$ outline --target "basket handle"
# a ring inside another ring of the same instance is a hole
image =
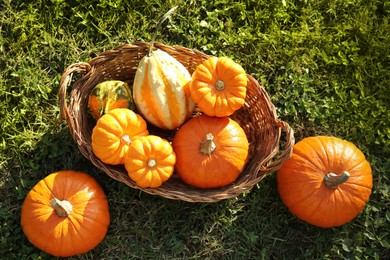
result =
[[[72,79],[73,73],[77,72],[85,74],[91,70],[91,66],[89,63],[83,62],[78,62],[80,63],[75,63],[67,67],[67,68],[63,74],[60,81],[60,85],[58,93],[58,97],[59,101],[61,117],[65,120],[67,120],[69,116],[69,112],[66,100],[67,94],[67,89]]]
[[[277,158],[272,163],[265,167],[260,169],[261,172],[276,172],[280,168],[282,163],[287,159],[290,158],[292,153],[293,147],[295,143],[294,132],[290,125],[287,123],[283,121],[277,121],[277,123],[280,127],[286,134],[286,141],[284,145],[283,149]]]

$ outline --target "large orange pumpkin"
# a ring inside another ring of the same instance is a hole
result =
[[[21,223],[23,230],[30,242],[40,249],[54,256],[66,257],[84,253],[94,248],[102,241],[106,234],[110,220],[108,204],[104,193],[102,189],[99,185],[92,177],[85,173],[72,171],[60,171],[49,175],[35,185],[29,192],[22,206],[21,219]]]
[[[176,160],[176,157],[171,145],[168,141],[157,136],[149,135],[148,136],[140,137],[133,141],[132,145],[129,148],[125,161],[125,167],[129,176],[138,186],[143,187],[157,188],[170,178],[173,173]]]
[[[105,163],[114,165],[119,164],[124,164],[125,157],[129,146],[136,136],[143,136],[148,135],[147,124],[141,116],[126,108],[117,108],[110,111],[98,119],[97,123],[93,129],[91,139],[92,149],[94,153],[99,159]]]
[[[192,99],[204,113],[210,116],[215,116],[222,117],[231,115],[245,103],[247,80],[248,82],[247,76],[243,68],[228,57],[221,57],[219,58],[212,56],[197,67],[192,76],[192,80],[190,86],[190,91]]]
[[[343,225],[356,217],[362,210],[369,199],[372,188],[372,171],[370,165],[361,151],[353,144],[347,141],[334,137],[322,136],[306,137],[294,145],[292,157],[285,161],[279,170],[277,176],[278,190],[283,203],[287,206],[292,213],[302,220],[314,225],[321,227],[330,227]]]
[[[175,168],[178,174],[186,183],[199,188],[216,188],[225,186],[235,181],[243,169],[247,160],[249,144],[245,133],[238,123],[227,117],[210,117],[203,114],[187,121],[178,131],[174,137],[173,146],[177,159]]]

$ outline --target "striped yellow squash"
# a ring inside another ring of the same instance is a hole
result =
[[[195,105],[190,96],[189,87],[191,79],[191,75],[185,67],[171,55],[164,51],[158,49],[149,52],[140,62],[135,75],[133,87],[133,98],[139,112],[147,122],[164,129],[174,129],[182,125],[189,117],[192,113]]]

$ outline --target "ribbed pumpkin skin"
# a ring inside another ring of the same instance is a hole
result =
[[[151,52],[150,56],[145,56],[140,62],[136,72],[133,87],[133,98],[139,112],[147,121],[156,126],[165,129],[175,129],[184,123],[193,112],[195,104],[190,98],[189,87],[191,76],[186,68],[169,54],[158,49]]]
[[[247,77],[244,69],[232,60],[226,57],[217,58],[212,56],[199,65],[197,67],[192,76],[192,80],[190,86],[190,91],[192,99],[204,113],[210,116],[215,116],[220,117],[229,116],[242,107],[245,102],[247,82]]]
[[[212,117],[202,114],[202,115],[192,118],[184,124],[174,136],[173,145],[177,160],[175,167],[177,173],[186,183],[198,188],[217,188],[225,186],[235,181],[245,166],[248,154],[249,144],[245,133],[238,123],[227,117]],[[215,148],[210,154],[201,153],[203,143],[205,143],[205,139],[208,134],[212,135]]]
[[[131,90],[129,85],[125,82],[117,80],[110,80],[102,82],[95,86],[89,96],[88,103],[88,107],[94,118],[98,119],[109,111],[116,108],[128,108],[134,111],[135,107],[133,100]]]
[[[166,140],[157,136],[149,135],[148,136],[140,137],[135,140],[129,148],[125,161],[125,167],[130,178],[140,187],[157,188],[170,178],[173,173],[176,160],[176,156],[170,143]]]
[[[283,203],[287,206],[292,213],[302,220],[314,225],[324,228],[338,226],[342,225],[354,219],[363,209],[370,197],[372,186],[372,172],[371,167],[364,155],[355,145],[347,141],[335,137],[321,136],[307,137],[294,145],[292,157],[285,161],[279,170],[277,176],[278,190]],[[329,188],[324,181],[324,176],[331,172],[339,175],[345,171],[349,172],[350,176],[346,181],[335,188]]]
[[[91,139],[92,149],[94,153],[99,159],[105,163],[114,165],[123,164],[130,144],[136,136],[144,136],[149,134],[146,121],[142,117],[131,110],[124,108],[116,108],[101,117],[93,129]]]
[[[100,186],[92,177],[85,173],[70,171],[60,171],[49,175],[35,185],[32,190],[28,193],[22,206],[21,219],[21,225],[30,242],[40,249],[54,256],[66,257],[84,253],[96,247],[104,238],[106,234],[110,220],[108,204],[104,193]],[[52,198],[69,201],[73,207],[71,213],[65,217],[60,217],[51,205]]]

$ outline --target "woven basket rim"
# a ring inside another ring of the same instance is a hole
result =
[[[61,116],[67,122],[69,130],[81,153],[97,167],[112,178],[129,186],[153,195],[158,195],[166,198],[191,202],[214,202],[235,197],[249,190],[263,179],[267,174],[277,171],[283,162],[291,156],[293,146],[295,141],[293,129],[285,122],[278,119],[273,105],[267,92],[252,76],[248,74],[248,91],[246,103],[243,108],[233,114],[231,118],[239,122],[246,132],[248,138],[252,143],[251,155],[240,179],[232,184],[222,188],[216,189],[200,190],[181,183],[178,178],[172,178],[158,188],[142,188],[136,185],[123,171],[123,167],[104,164],[93,154],[90,141],[91,124],[87,124],[90,120],[85,114],[86,100],[93,86],[107,78],[117,77],[123,80],[132,81],[134,71],[138,65],[139,60],[145,55],[150,43],[146,42],[133,42],[133,43],[121,45],[113,49],[105,51],[87,62],[79,62],[69,65],[62,75],[58,95]],[[153,47],[167,52],[184,64],[191,73],[198,64],[210,56],[197,50],[179,46],[171,46],[156,42]],[[268,152],[259,156],[262,152],[262,144]],[[259,126],[267,130],[258,130]],[[75,75],[80,77],[74,81]],[[268,147],[267,141],[272,142]],[[263,132],[267,132],[268,136]]]

